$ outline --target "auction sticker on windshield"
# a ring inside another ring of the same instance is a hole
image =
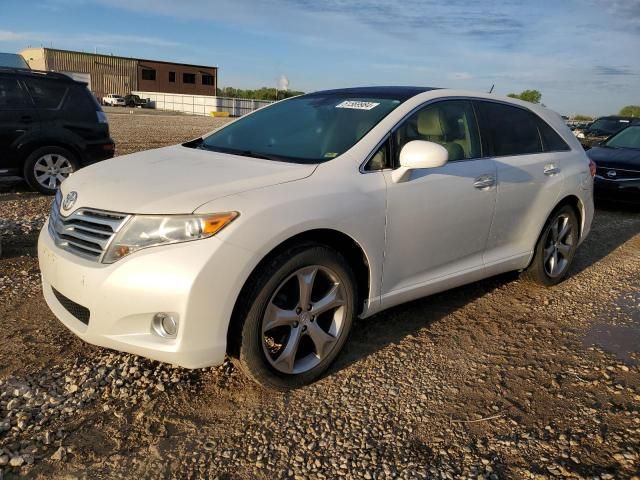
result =
[[[360,101],[354,101],[346,100],[336,106],[336,108],[342,108],[362,110],[370,110],[374,108],[380,104],[380,103]]]

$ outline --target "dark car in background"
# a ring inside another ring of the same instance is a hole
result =
[[[624,129],[604,142],[594,147],[587,152],[588,157],[595,162],[597,167],[594,182],[594,194],[597,199],[610,200],[640,205],[640,124],[635,124]]]
[[[133,94],[129,94],[124,97],[125,101],[125,105],[131,108],[138,107],[145,108],[149,108],[151,105],[150,99],[147,98],[143,99],[139,95]]]
[[[115,145],[110,137],[107,118],[96,99],[87,88],[85,84],[60,73],[4,68],[0,68],[0,175],[22,176],[32,188],[46,194],[53,194],[64,179],[82,166],[113,157]]]
[[[612,116],[605,116],[597,119],[586,127],[582,129],[579,128],[575,130],[575,134],[586,151],[595,144],[604,140],[630,125],[636,124],[640,124],[640,118],[634,117]]]

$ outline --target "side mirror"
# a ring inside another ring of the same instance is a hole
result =
[[[442,146],[436,143],[427,141],[415,140],[407,143],[402,149],[400,153],[400,167],[392,172],[392,180],[396,183],[405,181],[408,177],[411,170],[418,169],[436,168],[445,165],[448,160],[448,151]]]

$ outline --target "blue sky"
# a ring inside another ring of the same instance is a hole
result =
[[[400,84],[440,86],[486,91],[495,83],[495,92],[502,94],[532,88],[542,91],[544,104],[563,114],[583,113],[596,114],[616,113],[623,105],[640,104],[640,0],[547,0],[527,1],[505,0],[400,0],[239,0],[225,1],[189,0],[29,0],[3,0],[0,21],[0,51],[16,52],[28,46],[43,46],[193,63],[220,66],[219,86],[250,87],[272,86],[283,73],[290,79],[290,88],[307,91],[353,85]]]

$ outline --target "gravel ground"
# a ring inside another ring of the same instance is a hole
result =
[[[554,289],[543,289],[521,282],[515,274],[504,275],[401,306],[357,323],[346,350],[323,381],[288,394],[267,393],[246,380],[229,362],[217,368],[191,371],[87,345],[65,330],[48,310],[41,296],[35,243],[52,200],[27,191],[22,181],[4,180],[0,182],[0,229],[4,250],[0,263],[0,436],[0,478],[161,478],[269,479],[274,478],[406,478],[640,478],[640,216],[637,211],[609,207],[598,209],[591,235],[579,250],[571,277]],[[109,113],[118,155],[194,138],[222,124],[225,119],[145,114],[138,109],[133,114]]]

